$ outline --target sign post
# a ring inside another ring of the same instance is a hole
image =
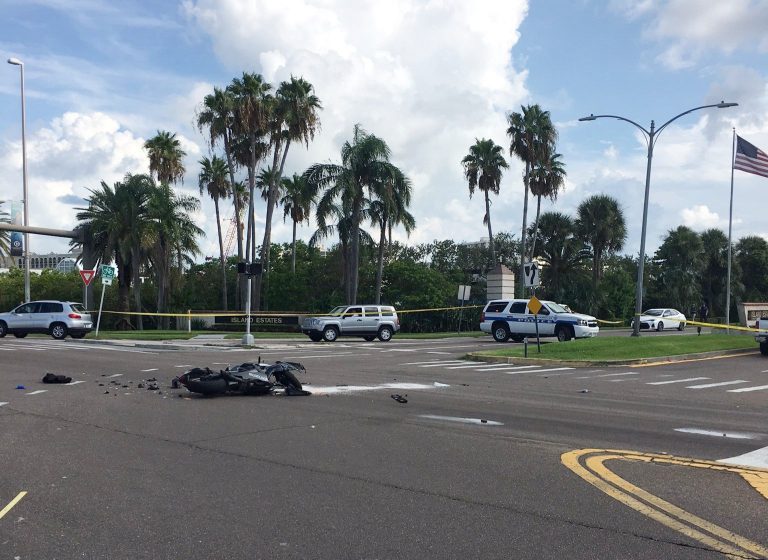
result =
[[[539,301],[534,294],[528,302],[528,307],[529,311],[533,312],[534,316],[537,342],[538,353],[541,353],[540,340],[538,321],[538,313],[542,307],[540,300]]]
[[[100,269],[100,273],[102,281],[102,291],[101,295],[95,335],[98,338],[104,298],[105,292],[105,288],[107,285],[111,285],[115,274],[115,269],[109,265],[101,265]]]

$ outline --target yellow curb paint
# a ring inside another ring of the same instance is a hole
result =
[[[652,367],[674,365],[684,363],[735,358],[747,356],[759,353],[756,351],[754,352],[741,352],[737,354],[724,355],[720,356],[713,356],[698,358],[694,358],[679,360],[662,361],[649,363],[637,364],[630,364],[626,367],[635,368]],[[646,358],[650,360],[654,358]],[[727,349],[722,351],[728,351]],[[665,359],[664,357],[659,359]]]
[[[743,550],[768,559],[768,548],[694,515],[626,481],[608,469],[604,464],[606,460],[630,460],[648,462],[655,462],[738,473],[764,497],[768,498],[768,469],[746,468],[725,465],[710,461],[634,452],[596,449],[583,449],[565,453],[560,457],[563,464],[586,481],[620,502],[658,522],[731,557],[743,557]],[[580,459],[584,459],[586,467],[581,464]]]
[[[0,511],[0,520],[28,493],[26,491],[22,491],[7,505]]]

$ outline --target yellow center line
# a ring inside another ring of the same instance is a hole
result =
[[[0,520],[28,493],[26,491],[22,491],[7,505],[0,511]]]
[[[768,549],[761,545],[688,512],[630,483],[609,470],[604,464],[607,460],[629,460],[664,463],[736,473],[741,475],[749,484],[768,499],[768,470],[736,467],[710,461],[626,451],[619,451],[595,449],[584,449],[564,453],[561,457],[562,463],[582,478],[605,493],[629,507],[664,525],[727,555],[733,557],[743,557],[744,550],[763,558],[768,558]],[[582,458],[586,466],[581,465]]]

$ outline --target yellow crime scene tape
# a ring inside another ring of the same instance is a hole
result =
[[[178,313],[135,312],[102,310],[102,314],[107,314],[143,316],[180,317],[239,317],[248,314],[244,311],[234,312],[200,313],[191,311]],[[435,308],[431,308],[404,310],[397,311],[398,314],[466,309],[479,308],[485,307],[482,305],[462,306]],[[274,313],[258,311],[252,311],[250,315],[269,316],[306,315],[317,315],[319,312],[292,312]],[[93,310],[89,313],[98,313],[98,310]]]

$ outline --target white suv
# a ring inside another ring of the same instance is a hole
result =
[[[7,313],[0,313],[0,339],[9,333],[19,338],[24,338],[30,333],[42,333],[49,334],[56,339],[64,339],[68,334],[74,338],[82,338],[94,328],[91,315],[84,310],[83,306],[79,303],[49,300],[29,302],[21,305]]]
[[[394,307],[382,305],[355,305],[338,306],[326,315],[318,317],[306,317],[302,322],[301,329],[312,341],[317,342],[324,340],[328,342],[333,342],[340,336],[358,336],[363,338],[367,341],[373,341],[377,336],[381,342],[388,342],[400,328],[399,320]]]
[[[528,300],[524,299],[491,300],[486,305],[482,313],[480,327],[481,331],[491,334],[497,342],[504,342],[510,339],[519,342],[525,338],[536,335],[536,322],[533,315],[528,308]],[[542,306],[538,314],[538,328],[540,337],[556,337],[560,341],[566,341],[576,338],[594,337],[600,332],[596,318],[591,316],[570,312],[562,305],[549,301],[542,301]]]

